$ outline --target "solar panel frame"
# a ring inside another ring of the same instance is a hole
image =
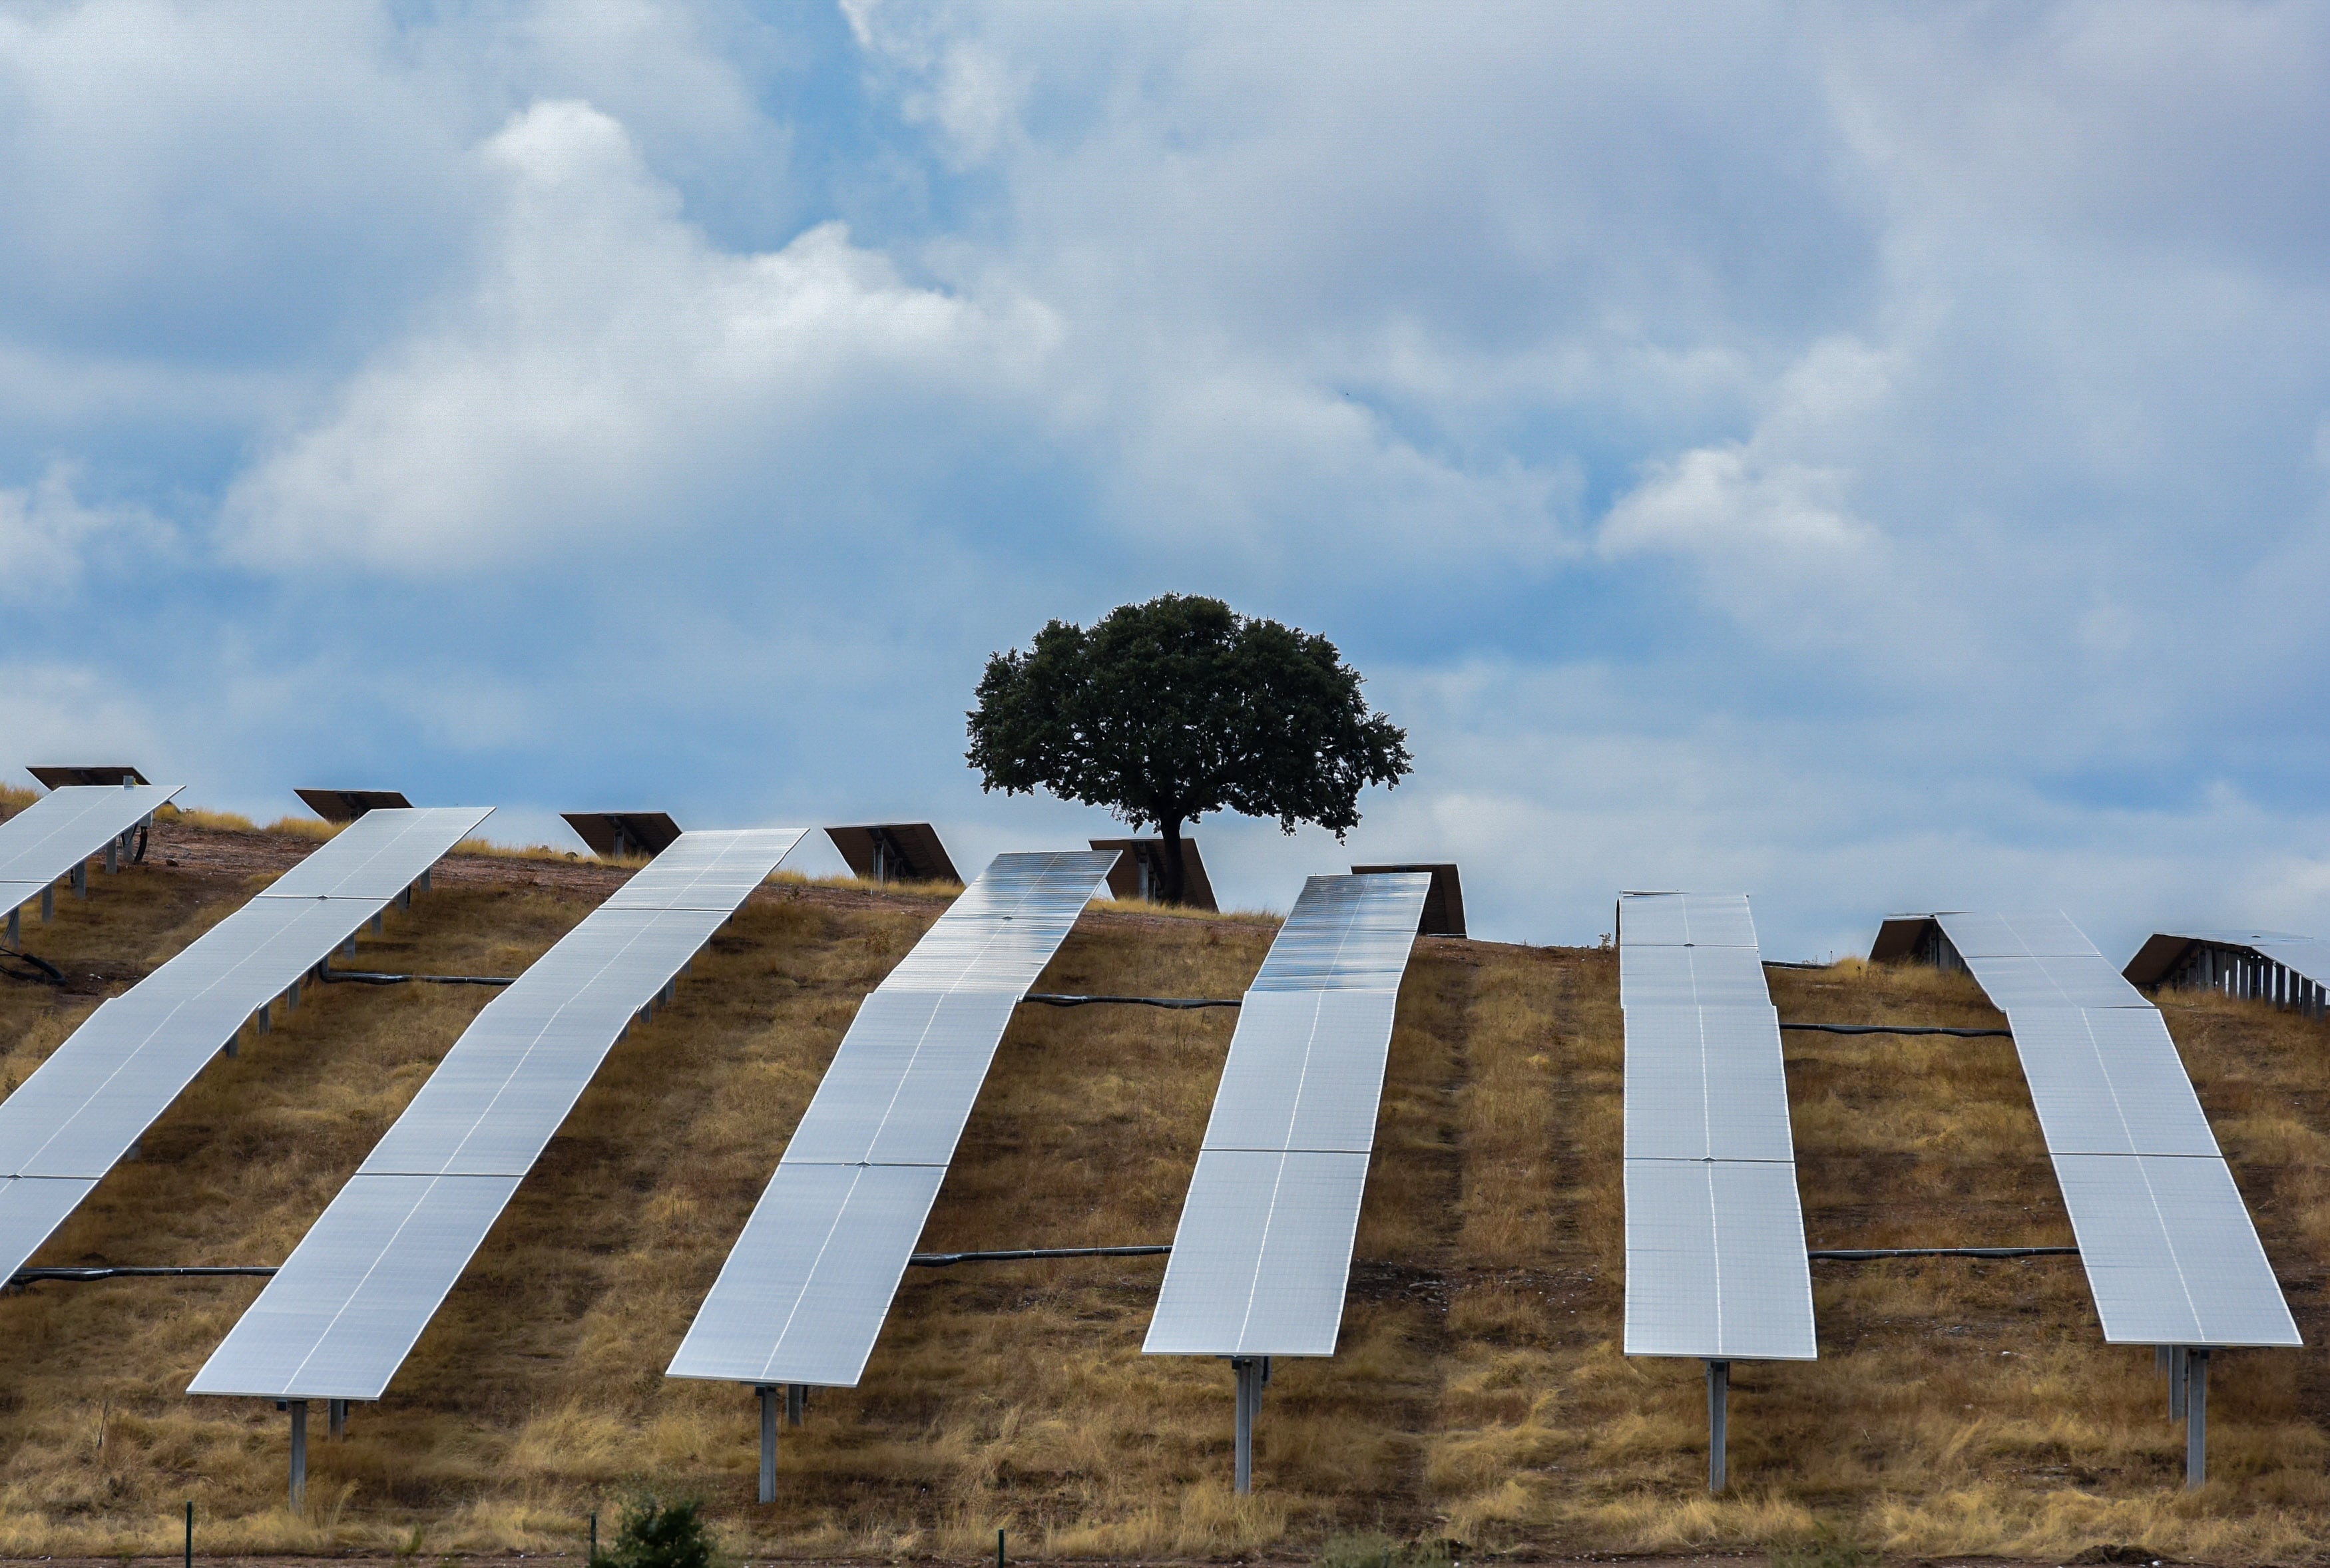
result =
[[[379,1398],[519,1185],[519,1176],[360,1174],[346,1183],[190,1384],[189,1393],[368,1400]]]
[[[2220,1149],[2163,1018],[2154,1008],[2025,1008],[2014,1023],[2014,1042],[2050,1150],[2069,1154],[2123,1154],[2221,1157]]]
[[[1993,1003],[2008,1015],[2107,1342],[2218,1346],[2297,1345],[2299,1333],[2159,1012],[2087,944],[2085,952],[2029,954],[2031,946],[2075,947],[2063,917],[2060,927],[2027,917],[1976,917],[1956,912],[1935,916]],[[1997,953],[2012,939],[2024,953]]]
[[[54,883],[141,822],[182,790],[184,786],[78,785],[57,788],[0,824],[0,907],[14,909]]]
[[[1658,946],[1727,947],[1754,949],[1759,947],[1748,899],[1745,894],[1715,894],[1631,893],[1621,895],[1628,943],[1639,949]]]
[[[1208,1148],[1198,1155],[1169,1262],[1169,1276],[1143,1346],[1143,1354],[1324,1356],[1335,1354],[1370,1155],[1366,1151]]]
[[[1114,852],[1067,851],[998,855],[865,999],[754,1209],[667,1368],[668,1377],[851,1387],[859,1380],[1010,1015],[1107,877]],[[827,1239],[806,1251],[810,1234]]]
[[[294,870],[309,869],[304,886],[358,888],[356,893],[252,899],[119,997],[104,1001],[5,1101],[0,1101],[0,1176],[64,1178],[94,1182],[111,1169],[251,1015],[317,964],[489,815],[490,808],[459,808],[392,814],[409,817],[420,831],[388,831],[393,823],[361,835],[362,823],[319,846]],[[45,1233],[12,1256],[0,1252],[1,1278],[21,1268],[45,1238]]]
[[[1431,884],[1429,873],[1396,873],[1310,878],[1245,997],[1146,1338],[1143,1354],[1330,1355],[1337,1342],[1401,979]]]
[[[1793,1161],[1681,1160],[1626,1157],[1624,1163],[1627,1261],[1624,1336],[1624,1354],[1721,1360],[1814,1360],[1818,1355],[1800,1196]]]
[[[689,845],[687,835],[624,885],[626,907],[602,903],[485,1007],[198,1374],[188,1392],[311,1398],[376,1398],[421,1334],[521,1180],[567,1116],[638,1008],[655,997],[794,846],[807,830],[785,828],[713,833],[710,843]],[[312,1346],[283,1326],[322,1322]],[[705,907],[715,894],[734,898],[728,908]]]
[[[2229,1167],[2221,1158],[2164,1156],[2060,1154],[2052,1159],[2107,1342],[2199,1346],[2296,1346],[2304,1343]]]
[[[1628,893],[1618,901],[1621,997],[1624,1021],[1625,1354],[1708,1359],[1814,1360],[1817,1343],[1781,1040],[1745,894]]]

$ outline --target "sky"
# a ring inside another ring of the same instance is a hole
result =
[[[1593,943],[1622,888],[1748,891],[1770,958],[1856,951],[1891,910],[2063,908],[2116,959],[2155,928],[2252,926],[2330,933],[2330,9],[2278,5],[1587,5],[1080,4],[19,0],[0,15],[0,765],[129,760],[200,804],[272,818],[299,785],[403,789],[420,804],[493,804],[495,837],[568,844],[560,809],[665,809],[693,827],[933,820],[962,863],[1120,832],[1099,808],[984,792],[964,761],[963,714],[990,654],[1161,591],[1203,593],[1331,638],[1410,741],[1414,776],[1366,797],[1350,838],[1220,816],[1194,828],[1226,904],[1285,909],[1306,875],[1369,860],[1456,860],[1475,935]]]

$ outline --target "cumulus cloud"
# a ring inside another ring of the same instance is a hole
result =
[[[905,282],[886,257],[853,246],[842,223],[818,224],[776,252],[743,256],[721,250],[683,220],[675,194],[647,169],[625,128],[588,104],[536,103],[484,144],[478,156],[503,194],[477,286],[427,329],[356,373],[322,420],[291,437],[240,480],[227,498],[230,548],[252,564],[354,562],[402,572],[542,561],[622,542],[649,516],[664,540],[689,534],[688,503],[725,486],[798,484],[822,448],[914,439],[914,414],[935,403],[976,411],[1021,396],[1058,334],[1045,311],[1025,299],[979,301]]]
[[[52,466],[33,486],[0,491],[0,598],[23,603],[39,597],[79,589],[92,573],[125,591],[158,564],[150,557],[173,547],[174,532],[140,506],[85,505],[74,493],[75,468],[62,464]]]

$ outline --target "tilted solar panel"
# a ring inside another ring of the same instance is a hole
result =
[[[1745,895],[1629,893],[1619,900],[1621,997],[1624,1015],[1625,1352],[1710,1360],[1814,1358],[1816,1341],[1780,1037]]]
[[[277,883],[311,890],[281,897],[271,886],[122,995],[103,1004],[0,1107],[0,1252],[1,1279],[14,1272],[95,1183],[112,1167],[253,1014],[307,974],[488,816],[490,808],[374,812],[316,850]],[[56,1187],[23,1188],[32,1181],[79,1183],[81,1192],[66,1203]]]
[[[184,787],[84,785],[60,787],[0,824],[0,910],[12,910],[25,903],[140,823]]]
[[[1933,916],[1996,1006],[2006,1012],[2108,1342],[2191,1346],[2298,1345],[2301,1337],[2159,1012],[2105,962],[2068,918],[1948,913]]]
[[[507,1203],[633,1016],[650,1003],[796,845],[804,830],[786,828],[687,834],[573,929],[480,1013],[194,1379],[189,1393],[368,1400],[379,1397]]]
[[[1245,997],[1143,1352],[1249,1356],[1334,1354],[1398,994],[1431,879],[1425,872],[1311,877]]]
[[[1011,1014],[1102,884],[1117,854],[1084,851],[999,855],[864,1001],[753,1212],[668,1369],[668,1376],[847,1387],[857,1383]]]

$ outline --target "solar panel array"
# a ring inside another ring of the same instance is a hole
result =
[[[1632,1355],[1688,1356],[1710,1360],[1816,1358],[1814,1323],[1780,1037],[1746,896],[1629,893],[1619,901],[1621,997],[1624,1021],[1625,1353]]]
[[[800,839],[803,829],[686,833],[573,930],[482,1011],[194,1380],[190,1393],[369,1400],[379,1397],[512,1195],[633,1017],[650,1004]]]
[[[853,1386],[860,1376],[1010,1016],[1117,860],[1116,853],[1058,852],[998,855],[862,1004],[773,1175],[668,1370],[668,1376],[768,1384]]]
[[[0,1107],[0,1279],[14,1273],[251,1016],[312,969],[485,819],[490,808],[375,811],[345,830],[122,996],[104,1002]]]
[[[1312,876],[1245,997],[1143,1352],[1246,1356],[1332,1355],[1336,1346],[1398,994],[1431,878],[1427,873]]]
[[[2008,1018],[2108,1342],[2195,1346],[2294,1346],[2302,1341],[2161,1014],[2105,960],[2079,930],[2060,912],[2014,916],[1953,912],[1934,917],[1977,981]]]
[[[0,910],[14,910],[33,899],[169,800],[183,787],[81,785],[59,788],[0,825]]]

